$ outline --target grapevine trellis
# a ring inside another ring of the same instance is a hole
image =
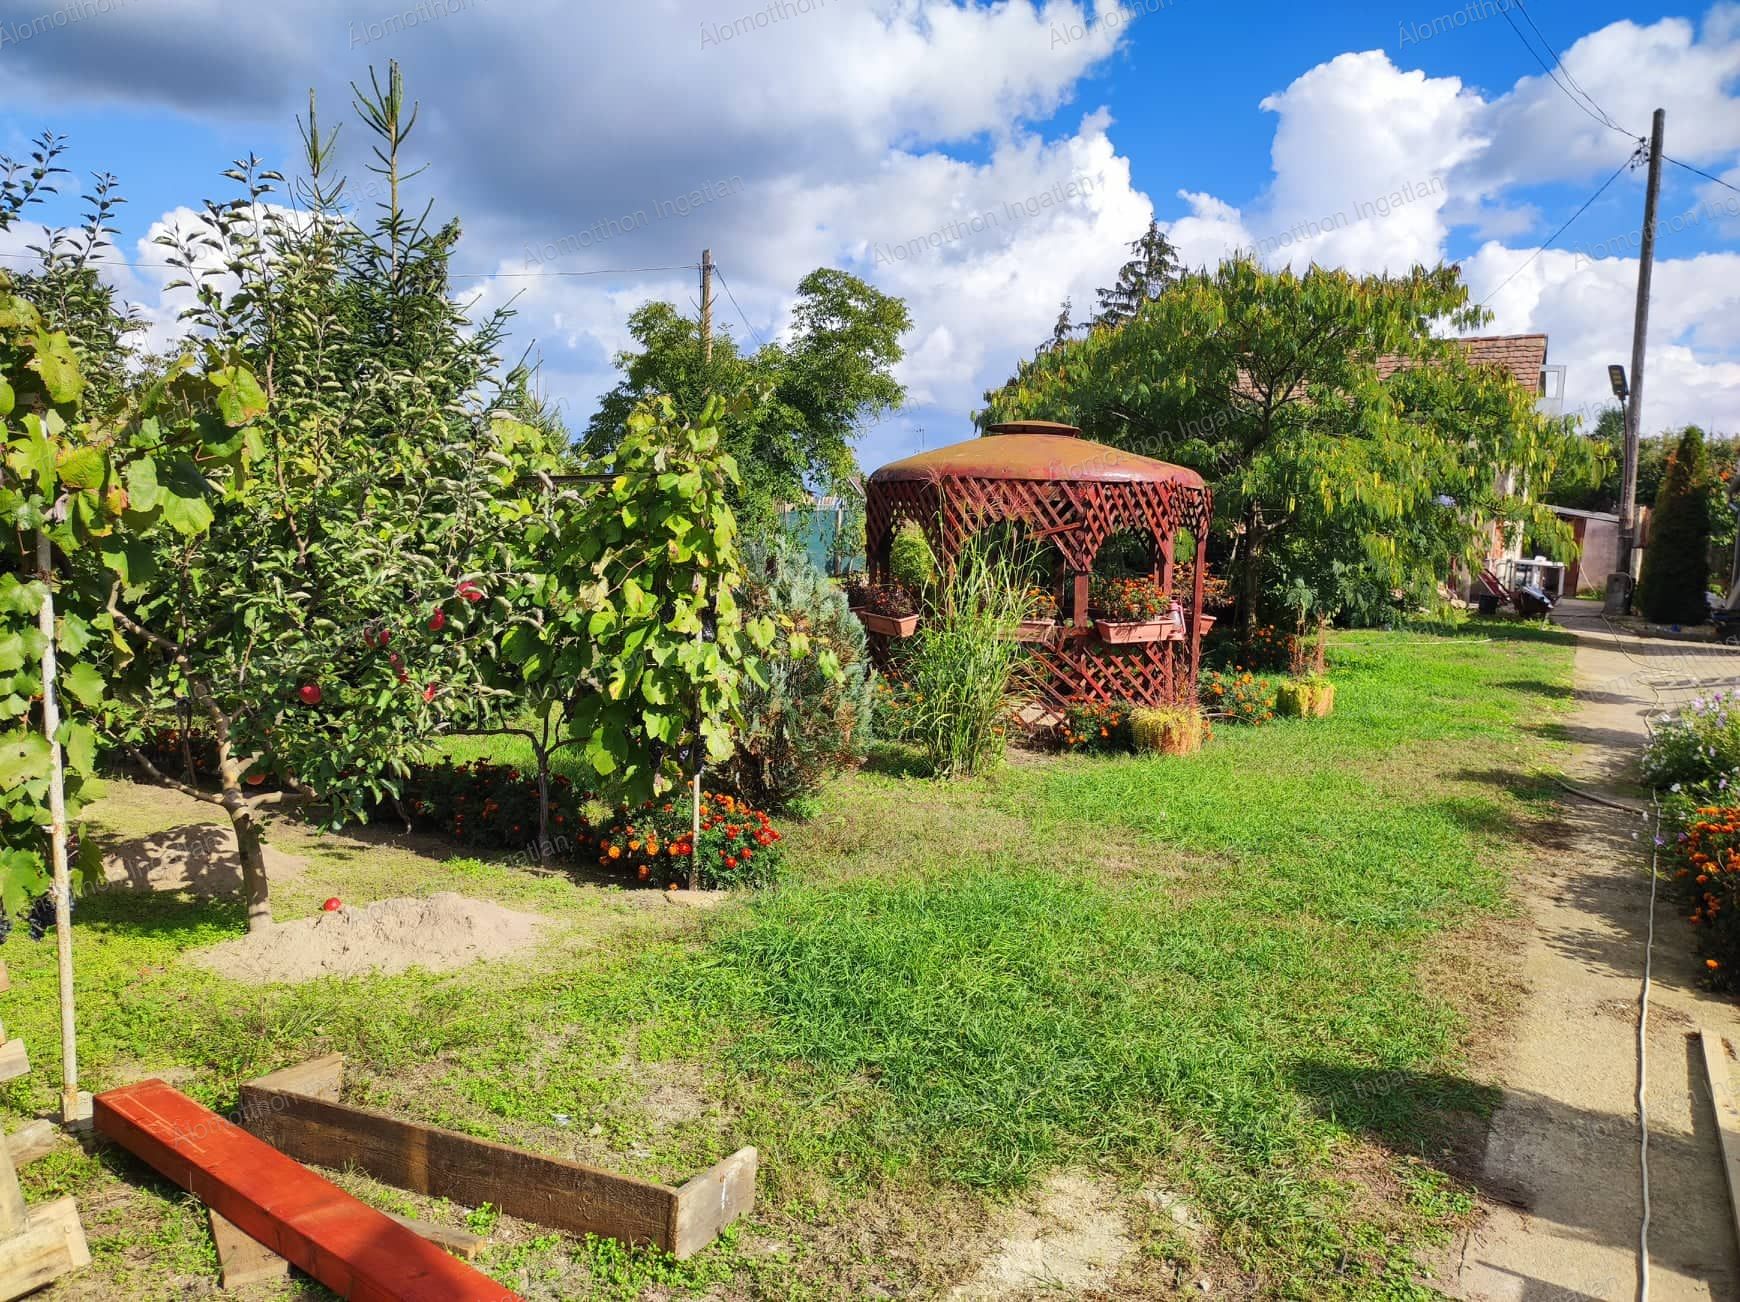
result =
[[[887,580],[892,539],[902,520],[919,526],[941,566],[950,567],[974,535],[999,522],[1019,523],[1033,539],[1057,547],[1069,576],[1059,625],[1034,644],[1037,691],[1053,708],[1080,699],[1162,705],[1194,698],[1203,632],[1202,602],[1212,495],[1200,476],[1188,469],[1082,439],[1076,428],[1045,421],[993,425],[988,435],[894,462],[874,472],[867,485],[866,540],[870,578]],[[1123,531],[1144,535],[1150,540],[1153,577],[1173,596],[1177,533],[1187,529],[1195,541],[1183,638],[1116,647],[1100,641],[1088,612],[1088,588],[1095,559],[1106,540]],[[887,659],[887,639],[870,634],[879,659]]]

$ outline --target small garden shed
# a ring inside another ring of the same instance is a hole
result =
[[[940,566],[951,567],[971,539],[992,526],[1007,523],[1055,549],[1061,558],[1056,622],[1023,630],[1039,661],[1038,690],[1052,707],[1080,699],[1159,705],[1194,699],[1202,636],[1212,622],[1201,611],[1212,495],[1195,471],[1082,439],[1077,428],[1040,420],[993,425],[986,435],[885,464],[869,478],[866,496],[866,555],[872,581],[888,581],[890,547],[900,522],[910,520],[923,531]],[[1091,616],[1089,592],[1096,558],[1107,541],[1122,533],[1141,539],[1144,564],[1176,608],[1167,630],[1135,640]],[[1175,564],[1182,546],[1189,565]]]

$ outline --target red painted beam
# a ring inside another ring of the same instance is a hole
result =
[[[294,1160],[155,1078],[95,1097],[95,1128],[343,1298],[359,1302],[520,1302],[517,1295],[356,1199]]]

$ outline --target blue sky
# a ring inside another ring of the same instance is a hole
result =
[[[127,196],[120,256],[155,261],[148,237],[228,191],[220,171],[247,151],[288,166],[308,86],[318,87],[329,121],[348,115],[347,81],[398,57],[424,113],[412,149],[431,169],[417,184],[466,224],[457,269],[521,275],[472,281],[486,306],[517,293],[519,342],[536,344],[546,385],[578,426],[608,383],[627,312],[648,297],[690,298],[689,271],[528,278],[522,273],[681,265],[710,244],[747,319],[763,335],[782,330],[796,281],[815,265],[845,266],[908,298],[916,322],[902,370],[912,401],[862,440],[865,465],[965,435],[979,395],[1048,332],[1061,298],[1086,306],[1153,214],[1195,263],[1256,246],[1268,262],[1401,270],[1416,260],[1463,259],[1469,282],[1497,313],[1492,331],[1547,330],[1552,360],[1570,365],[1570,406],[1595,411],[1606,392],[1605,364],[1626,358],[1643,176],[1625,171],[1546,255],[1529,256],[1625,159],[1633,146],[1548,81],[1510,22],[1541,44],[1514,0],[1426,0],[1399,6],[1224,5],[1195,0],[980,5],[939,0],[686,0],[578,8],[546,0],[316,0],[257,9],[211,0],[0,0],[0,151],[18,152],[44,127],[71,137],[73,167],[115,171]],[[1740,186],[1740,4],[1682,7],[1535,0],[1526,10],[1590,99],[1628,130],[1643,132],[1657,103],[1669,108],[1668,153]],[[1666,178],[1646,426],[1740,427],[1740,196],[1674,166]],[[179,303],[157,268],[112,273],[166,341]],[[684,215],[658,216],[658,205],[710,184],[719,192]],[[723,300],[719,320],[743,336],[736,306]]]

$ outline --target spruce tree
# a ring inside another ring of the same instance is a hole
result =
[[[1143,236],[1129,245],[1133,258],[1122,267],[1115,285],[1098,290],[1098,310],[1093,324],[1117,326],[1134,316],[1143,304],[1155,298],[1179,279],[1181,268],[1176,249],[1160,229],[1157,221],[1152,220]]]
[[[1713,483],[1702,429],[1688,425],[1670,454],[1649,525],[1649,538],[1636,594],[1637,609],[1647,620],[1668,624],[1701,624],[1707,619],[1708,551],[1710,532],[1710,495]]]

